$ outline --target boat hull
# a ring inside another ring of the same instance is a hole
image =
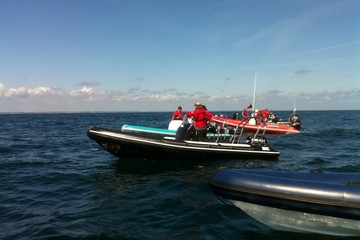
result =
[[[234,128],[244,128],[244,130],[253,132],[260,131],[265,131],[266,134],[295,134],[300,133],[300,130],[291,126],[291,124],[287,122],[280,122],[276,123],[266,122],[262,124],[258,124],[254,123],[257,121],[251,121],[247,122],[247,121],[233,119],[216,116],[212,118],[217,123],[233,127]]]
[[[130,134],[128,134],[118,131],[95,127],[90,127],[87,133],[89,137],[100,145],[106,150],[117,157],[140,158],[171,159],[253,159],[266,159],[273,160],[277,159],[280,153],[268,146],[259,146],[247,144],[233,144],[227,143],[201,142],[181,140],[175,140],[174,138],[164,139],[153,138]]]
[[[322,173],[300,173],[226,169],[228,170],[222,170],[214,174],[209,181],[209,185],[214,194],[232,205],[236,206],[255,219],[264,224],[277,230],[282,230],[300,232],[313,232],[325,234],[344,236],[360,236],[360,174]]]

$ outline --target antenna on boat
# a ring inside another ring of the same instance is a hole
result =
[[[256,91],[256,87],[257,73],[255,73],[254,87],[253,94],[253,95],[252,109],[254,110],[252,110],[254,113],[255,109],[255,99]]]

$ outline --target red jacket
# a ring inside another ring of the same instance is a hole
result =
[[[173,119],[177,118],[178,119],[183,119],[182,111],[178,109],[173,113],[172,118]]]
[[[196,108],[195,110],[191,112],[187,112],[186,116],[189,117],[194,117],[194,125],[195,129],[205,129],[207,125],[207,121],[213,122],[212,118],[213,116],[211,113],[201,108]]]
[[[269,113],[270,112],[265,109],[262,110],[262,115],[264,119],[267,119],[269,114]]]
[[[247,108],[244,108],[242,115],[242,116],[244,120],[248,119],[248,113]]]

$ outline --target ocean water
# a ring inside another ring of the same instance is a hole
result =
[[[124,124],[142,125],[166,128],[172,113],[59,113],[37,114],[0,114],[0,239],[198,239],[293,239],[340,239],[340,238],[314,234],[303,234],[275,231],[257,222],[238,209],[224,204],[213,195],[206,183],[213,172],[222,167],[290,171],[309,171],[313,169],[321,169],[327,172],[360,172],[360,111],[299,111],[302,122],[302,133],[295,135],[269,136],[267,141],[282,154],[277,161],[266,161],[250,159],[240,160],[222,160],[210,161],[206,159],[200,159],[196,161],[167,159],[167,161],[116,158],[101,148],[87,137],[86,132],[89,126],[95,125],[118,130]],[[287,118],[290,112],[277,112],[280,117]]]

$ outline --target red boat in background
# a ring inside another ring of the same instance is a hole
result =
[[[213,119],[216,123],[221,124],[225,127],[230,127],[234,128],[243,129],[247,131],[254,131],[252,132],[260,131],[264,131],[268,134],[295,134],[300,133],[301,124],[299,116],[294,111],[288,121],[278,121],[276,116],[270,116],[266,119],[259,117],[250,117],[246,119],[228,118],[222,115],[218,116],[214,116]]]

